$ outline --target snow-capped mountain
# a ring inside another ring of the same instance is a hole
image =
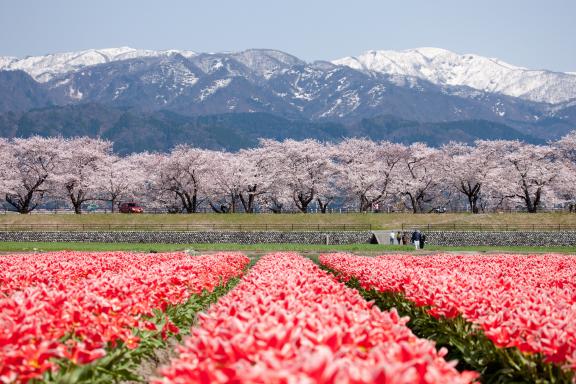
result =
[[[190,57],[196,54],[191,51],[163,50],[164,51],[143,50],[126,47],[119,48],[99,49],[93,49],[74,52],[58,53],[41,56],[32,56],[20,59],[12,57],[0,57],[0,70],[22,70],[26,72],[39,82],[47,82],[56,76],[74,71],[88,66],[142,57],[154,57],[167,56],[175,54],[179,54],[186,57]]]
[[[266,50],[248,50],[238,53],[199,54],[189,57],[176,54],[135,58],[83,67],[75,71],[56,76],[44,85],[55,97],[57,104],[96,102],[111,105],[134,107],[150,110],[168,109],[179,113],[199,115],[236,112],[265,112],[296,118],[352,121],[381,114],[388,114],[425,121],[445,121],[475,118],[499,121],[511,119],[522,121],[533,121],[544,113],[544,107],[502,95],[478,91],[468,87],[442,86],[414,77],[382,74],[369,74],[347,67],[324,62],[310,64],[278,51]]]
[[[473,54],[458,54],[447,50],[435,48],[420,48],[401,51],[369,51],[357,57],[347,57],[333,61],[334,64],[347,66],[365,72],[374,72],[392,75],[411,76],[426,80],[439,85],[467,86],[476,89],[488,92],[496,92],[537,102],[557,103],[576,98],[576,75],[572,73],[566,73],[541,70],[533,70],[515,66],[494,58],[488,58]]]
[[[401,53],[383,55],[377,52],[333,62],[323,61],[308,63],[284,52],[265,49],[254,49],[233,53],[196,53],[189,51],[155,51],[117,48],[57,54],[23,59],[0,57],[0,119],[9,112],[22,113],[36,109],[63,106],[97,105],[149,113],[169,111],[189,117],[248,112],[259,112],[293,120],[327,123],[354,124],[380,116],[390,116],[400,119],[429,123],[481,120],[516,128],[525,133],[545,139],[556,137],[576,127],[576,115],[573,111],[576,98],[575,76],[544,71],[529,71],[501,62],[470,55],[468,59],[443,50],[423,49],[411,51],[409,60]],[[506,80],[522,78],[521,84],[539,84],[519,97],[506,95]],[[551,99],[563,100],[555,104],[530,100],[526,95],[535,95],[537,91]],[[466,62],[470,62],[468,70],[463,69]],[[57,119],[64,119],[65,110]]]
[[[576,72],[557,72],[542,70],[533,70],[512,65],[494,58],[489,58],[473,54],[459,54],[439,48],[420,48],[401,51],[369,51],[357,57],[346,57],[331,62],[336,65],[346,66],[367,73],[377,73],[399,77],[401,81],[406,81],[407,76],[426,80],[438,85],[465,86],[486,92],[502,94],[538,102],[559,103],[576,98]],[[198,55],[194,52],[183,50],[167,50],[157,51],[121,47],[105,49],[93,49],[76,52],[57,53],[44,56],[33,56],[20,59],[12,57],[0,57],[0,70],[23,70],[39,82],[45,83],[61,75],[76,71],[85,67],[137,58],[164,57],[180,55],[188,59]],[[250,68],[266,79],[270,78],[278,68],[307,64],[296,57],[275,50],[249,50],[237,53],[207,55],[213,58],[214,63],[226,55]],[[204,60],[200,68],[205,72],[219,68],[208,60]]]

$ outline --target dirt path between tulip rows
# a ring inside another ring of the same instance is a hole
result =
[[[158,369],[169,364],[171,360],[177,356],[177,348],[180,343],[173,337],[168,340],[165,347],[154,350],[154,354],[150,357],[143,360],[135,373],[139,376],[146,382],[150,382],[152,378],[158,377]],[[141,384],[141,382],[135,381],[122,381],[121,384]]]

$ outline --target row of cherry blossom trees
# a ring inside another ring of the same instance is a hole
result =
[[[27,214],[40,206],[54,202],[64,202],[79,214],[88,202],[97,202],[113,211],[119,202],[136,200],[146,208],[191,213],[207,209],[219,213],[264,211],[273,212],[293,211],[308,212],[312,207],[323,213],[334,207],[353,207],[360,211],[388,208],[407,210],[417,213],[452,204],[460,205],[475,213],[488,209],[508,208],[521,206],[530,213],[543,207],[571,203],[576,200],[576,130],[561,139],[546,145],[533,145],[515,141],[477,141],[474,146],[458,143],[450,143],[440,148],[432,148],[420,143],[407,146],[401,144],[352,138],[336,143],[322,143],[314,140],[294,141],[262,140],[257,148],[245,149],[234,153],[195,148],[185,145],[176,146],[170,153],[139,153],[121,157],[113,153],[111,142],[85,137],[69,139],[36,137],[0,140],[0,192],[6,208]]]

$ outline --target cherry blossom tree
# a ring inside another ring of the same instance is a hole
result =
[[[124,157],[117,157],[113,156],[109,157],[103,170],[106,175],[103,176],[99,187],[100,198],[105,201],[111,201],[114,196],[116,196],[114,205],[118,205],[123,201],[136,201],[147,210],[151,209],[166,210],[173,212],[179,212],[181,208],[179,199],[174,203],[175,194],[164,192],[159,186],[160,167],[163,163],[168,154],[158,153],[140,152]]]
[[[237,154],[237,158],[242,169],[242,176],[240,185],[242,186],[239,191],[239,197],[242,204],[243,208],[246,213],[253,213],[256,205],[262,201],[262,196],[268,193],[274,180],[271,174],[267,172],[263,165],[265,161],[265,152],[260,148],[246,149],[242,150]]]
[[[452,142],[442,147],[443,160],[441,161],[446,182],[458,192],[462,194],[466,197],[470,211],[475,214],[480,212],[479,201],[483,194],[486,185],[489,185],[496,176],[496,170],[498,166],[498,155],[493,147],[487,144],[483,141],[478,141],[475,146],[470,146],[465,144]]]
[[[563,164],[558,160],[553,147],[532,145],[516,141],[509,141],[498,140],[494,141],[484,142],[484,145],[492,147],[496,154],[497,158],[501,159],[495,179],[504,195],[523,204],[529,213],[536,213],[541,206],[545,197],[552,196],[556,182],[559,181],[559,169]]]
[[[555,183],[555,191],[557,196],[565,203],[567,203],[571,212],[576,212],[576,130],[569,133],[557,141],[550,144],[555,150],[555,154],[558,156],[557,161],[561,162],[562,166],[557,169],[559,173],[558,178],[559,182]]]
[[[474,146],[450,142],[439,150],[419,143],[408,146],[386,142],[375,142],[365,139],[346,139],[337,144],[324,144],[314,140],[296,141],[262,140],[259,147],[233,153],[199,149],[184,145],[178,146],[168,154],[141,153],[122,158],[112,153],[111,143],[100,139],[81,138],[71,139],[34,137],[26,139],[0,140],[0,192],[6,204],[21,213],[29,213],[51,197],[67,200],[77,213],[81,212],[83,202],[94,200],[108,201],[115,208],[119,200],[140,199],[149,208],[163,207],[172,212],[196,212],[202,207],[210,207],[217,212],[254,212],[261,208],[279,212],[295,209],[306,213],[315,204],[321,212],[326,212],[333,201],[353,204],[365,212],[378,204],[397,202],[417,213],[450,201],[453,195],[466,202],[472,212],[477,213],[486,206],[509,207],[521,204],[530,212],[536,212],[543,204],[570,203],[576,209],[576,131],[548,145],[531,145],[515,141],[477,141]]]
[[[576,130],[573,130],[563,137],[555,142],[551,143],[552,147],[557,149],[560,157],[561,158],[570,162],[576,165]]]
[[[268,209],[273,213],[281,213],[289,210],[295,207],[292,197],[285,183],[285,178],[277,178],[279,172],[278,167],[279,156],[275,153],[265,144],[261,140],[260,145],[252,154],[245,153],[251,160],[254,164],[261,178],[262,187],[258,187],[260,191],[264,190],[266,192],[256,196],[256,203],[264,209]]]
[[[405,199],[405,205],[415,213],[421,213],[425,211],[425,205],[434,201],[443,192],[448,192],[439,188],[442,184],[444,175],[441,168],[442,160],[441,151],[431,148],[421,143],[415,143],[408,147],[402,162],[400,182],[400,193]]]
[[[376,142],[366,139],[346,139],[334,147],[333,156],[338,172],[338,186],[343,193],[358,201],[358,206],[361,212],[368,211],[377,204],[381,204],[388,195],[394,193],[399,179],[399,164],[406,155],[407,151],[405,146],[388,142]]]
[[[117,205],[123,200],[131,200],[141,192],[146,180],[146,170],[141,161],[141,157],[137,155],[122,157],[111,155],[105,158],[99,169],[96,179],[96,184],[98,200],[106,201],[110,204],[111,212],[114,213]]]
[[[315,140],[306,140],[302,141],[288,140],[281,142],[266,139],[261,141],[261,147],[265,156],[266,167],[277,182],[281,183],[287,190],[294,204],[301,212],[306,213],[311,202],[319,198],[329,196],[330,180],[334,175],[335,170],[325,145]],[[328,203],[319,199],[319,206],[323,206],[325,211]]]
[[[254,149],[242,150],[237,153],[215,153],[216,158],[211,162],[215,165],[211,168],[211,182],[207,189],[209,191],[209,205],[216,212],[222,213],[231,212],[237,212],[240,208],[247,213],[254,213],[256,205],[261,196],[266,193],[272,180],[270,176],[261,166],[264,160],[264,153],[260,148]]]
[[[208,199],[208,204],[213,211],[217,213],[236,213],[238,209],[240,191],[242,187],[243,177],[242,167],[233,154],[221,152],[213,152],[213,157],[210,162],[213,166],[209,170],[209,175],[210,183],[207,184],[205,189]]]
[[[278,214],[286,211],[291,209],[294,205],[294,204],[287,188],[282,184],[280,180],[276,180],[275,182],[269,184],[266,189],[266,193],[259,196],[258,202],[262,206],[274,213]],[[264,170],[267,168],[263,168]]]
[[[55,175],[56,193],[69,201],[77,215],[82,213],[81,206],[86,202],[98,199],[98,187],[102,169],[105,165],[106,158],[111,154],[112,148],[112,143],[104,140],[84,137],[74,139],[64,140],[61,145],[62,152],[60,153],[61,161],[59,167],[55,169]]]
[[[7,139],[0,138],[0,195],[2,200],[4,200],[7,194],[12,193],[17,186],[16,181],[16,176],[15,170],[13,164],[14,161],[13,156],[11,145]]]
[[[45,197],[52,189],[56,171],[62,166],[62,155],[64,148],[64,140],[60,138],[46,138],[35,136],[27,139],[17,138],[9,142],[4,141],[2,145],[2,154],[0,158],[3,175],[2,188],[6,202],[18,212],[24,214],[29,213],[38,207],[43,202]]]
[[[214,151],[204,150],[191,147],[187,145],[179,145],[172,150],[167,156],[156,155],[155,163],[151,184],[152,188],[159,199],[165,202],[177,202],[180,209],[188,213],[193,213],[198,211],[201,201],[201,194],[203,190],[211,181],[209,178],[211,168],[213,165]]]

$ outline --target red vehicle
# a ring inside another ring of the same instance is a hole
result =
[[[121,203],[119,206],[119,211],[122,213],[143,213],[143,208],[136,203],[134,202],[124,202],[126,203]]]

